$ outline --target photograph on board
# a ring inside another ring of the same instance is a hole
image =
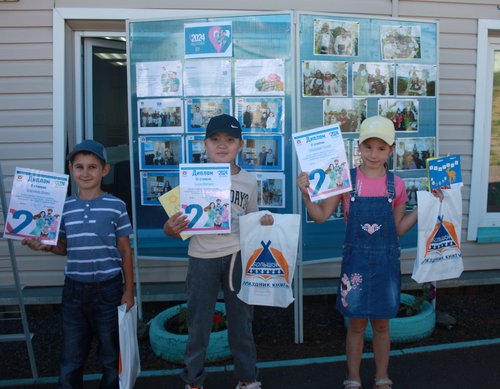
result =
[[[138,111],[138,122],[139,120],[138,130],[139,134],[154,134],[177,133],[183,132],[183,119],[182,100],[177,98],[161,99],[140,99],[137,101]]]
[[[281,135],[253,135],[245,134],[243,137],[244,145],[242,151],[239,156],[239,165],[246,170],[283,170],[283,139]]]
[[[214,116],[222,114],[232,114],[231,109],[232,104],[230,98],[215,98],[187,98],[185,102],[186,122],[186,132],[199,133],[203,133],[206,131],[206,127],[210,119]]]
[[[342,132],[358,132],[361,123],[367,116],[367,99],[363,98],[327,98],[323,100],[323,125],[328,125],[338,123]]]
[[[406,132],[419,130],[419,101],[416,99],[378,99],[378,114],[391,120],[394,124],[395,131],[402,131]]]
[[[205,146],[205,135],[186,135],[186,157],[187,163],[209,163],[210,159],[206,151]]]
[[[395,151],[396,155],[396,170],[417,170],[426,168],[426,159],[435,157],[435,137],[422,137],[408,138],[396,138],[396,147]]]
[[[285,208],[285,174],[280,172],[253,172],[257,179],[258,189],[258,206],[261,208]]]
[[[179,174],[177,171],[165,172],[153,172],[144,171],[140,172],[141,180],[141,205],[148,206],[159,206],[161,205],[158,197],[171,190],[175,187],[179,185]]]
[[[436,97],[436,85],[437,69],[436,65],[426,65],[401,63],[396,65],[397,95],[400,96]]]
[[[359,22],[354,22],[326,19],[314,19],[314,55],[358,56],[359,26]]]
[[[417,59],[421,58],[421,27],[418,25],[382,25],[380,28],[381,54],[383,60],[392,60],[396,59],[400,60],[407,59]]]
[[[182,155],[182,136],[166,135],[162,136],[139,136],[139,163],[141,170],[157,170],[176,169],[183,160]]]
[[[394,89],[395,65],[391,63],[375,62],[370,62],[366,63],[352,63],[352,74],[353,96],[394,96]]]
[[[428,188],[428,182],[427,177],[413,177],[411,178],[403,178],[405,183],[406,191],[408,196],[408,200],[406,203],[406,210],[411,211],[417,207],[417,191],[426,191]]]
[[[282,133],[284,126],[284,98],[280,97],[241,97],[236,99],[236,117],[241,124],[243,133],[253,132],[278,133]]]
[[[315,96],[319,97],[326,96],[347,96],[348,86],[348,63],[339,61],[302,61],[302,96]]]

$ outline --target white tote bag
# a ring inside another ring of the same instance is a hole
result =
[[[128,304],[123,304],[118,307],[119,344],[120,346],[119,369],[119,383],[120,389],[130,389],[134,387],[135,382],[141,371],[139,350],[137,334],[137,303],[127,312],[126,309]]]
[[[300,215],[292,214],[273,214],[267,211],[261,211],[248,214],[240,217],[240,233],[242,268],[242,278],[241,287],[238,297],[247,304],[280,307],[287,307],[294,301],[292,289],[292,284],[297,254],[300,223]],[[261,217],[267,214],[273,215],[274,224],[270,226],[264,226],[260,224]]]
[[[417,257],[414,263],[412,278],[419,283],[431,282],[459,277],[463,271],[463,263],[460,238],[462,211],[462,202],[460,188],[443,190],[444,198],[442,202],[428,191],[417,191],[418,211],[418,240]]]

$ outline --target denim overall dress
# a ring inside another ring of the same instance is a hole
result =
[[[361,197],[357,195],[356,176],[356,169],[351,169],[351,176],[353,188],[350,200],[345,242],[343,248],[343,258],[337,296],[337,308],[344,316],[356,318],[387,319],[395,317],[399,309],[401,280],[400,265],[400,248],[394,220],[392,202],[395,196],[394,173],[387,171],[387,196],[379,197]]]

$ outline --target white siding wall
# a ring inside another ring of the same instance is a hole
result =
[[[17,2],[0,3],[0,161],[4,173],[8,178],[3,182],[8,189],[12,186],[12,176],[16,166],[52,170],[52,22],[53,0],[25,0]],[[16,243],[15,246],[22,282],[27,285],[35,285],[60,282],[65,259],[34,254]],[[0,284],[13,284],[10,259],[6,242],[2,239],[0,243]],[[3,213],[1,227],[3,232]]]
[[[4,184],[10,189],[14,167],[19,166],[52,170],[52,140],[53,142],[52,93],[53,60],[52,45],[52,8],[133,8],[154,9],[167,8],[228,10],[227,0],[199,1],[188,0],[172,5],[162,0],[89,0],[22,0],[18,2],[0,2],[0,161],[7,177]],[[468,210],[472,161],[477,35],[477,20],[481,18],[490,19],[500,18],[497,2],[492,0],[444,0],[438,1],[428,0],[414,1],[366,0],[362,1],[322,0],[307,3],[300,0],[255,0],[251,2],[235,1],[230,4],[232,9],[265,11],[294,9],[309,12],[322,12],[367,15],[435,20],[439,20],[440,36],[439,60],[440,64],[439,105],[439,154],[460,153],[462,157],[465,186],[462,191],[464,211]],[[65,258],[29,251],[15,243],[22,283],[29,285],[61,285]],[[500,244],[479,245],[468,241],[463,246],[466,270],[479,270],[500,268],[496,260]],[[184,263],[152,261],[142,261],[141,266],[141,281],[146,282],[180,281],[185,277]],[[318,264],[305,266],[304,277],[337,277],[339,270],[338,264]],[[10,260],[6,242],[0,239],[0,285],[12,283]],[[98,29],[103,22],[78,21],[70,24],[79,29]],[[403,271],[409,274],[414,254],[410,252],[403,255]],[[467,215],[464,213],[463,226],[467,226]]]

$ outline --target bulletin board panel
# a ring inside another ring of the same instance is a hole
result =
[[[425,158],[437,156],[438,97],[438,22],[397,19],[385,19],[343,16],[328,14],[311,14],[299,13],[297,37],[298,47],[297,64],[299,84],[298,121],[299,131],[339,122],[350,166],[357,166],[359,162],[357,142],[359,125],[364,118],[379,114],[394,121],[396,132],[396,148],[389,168],[405,180],[409,197],[406,210],[410,211],[416,207],[416,191],[427,189]],[[342,209],[338,209],[326,223],[319,225],[309,220],[302,204],[302,236],[303,262],[314,262],[342,257],[342,245],[345,233],[345,226]],[[415,227],[400,239],[402,249],[414,248],[417,244],[417,228]]]
[[[292,128],[292,94],[295,78],[292,58],[294,38],[291,13],[272,13],[231,17],[132,21],[127,22],[130,130],[135,240],[137,258],[160,259],[178,259],[187,257],[187,242],[165,236],[161,228],[168,217],[156,198],[178,184],[178,163],[207,162],[203,144],[205,127],[210,117],[223,113],[232,114],[238,118],[243,127],[244,148],[237,162],[240,166],[256,175],[259,185],[259,207],[275,213],[293,213],[292,195],[293,187],[291,134]],[[274,152],[261,153],[264,148]]]

